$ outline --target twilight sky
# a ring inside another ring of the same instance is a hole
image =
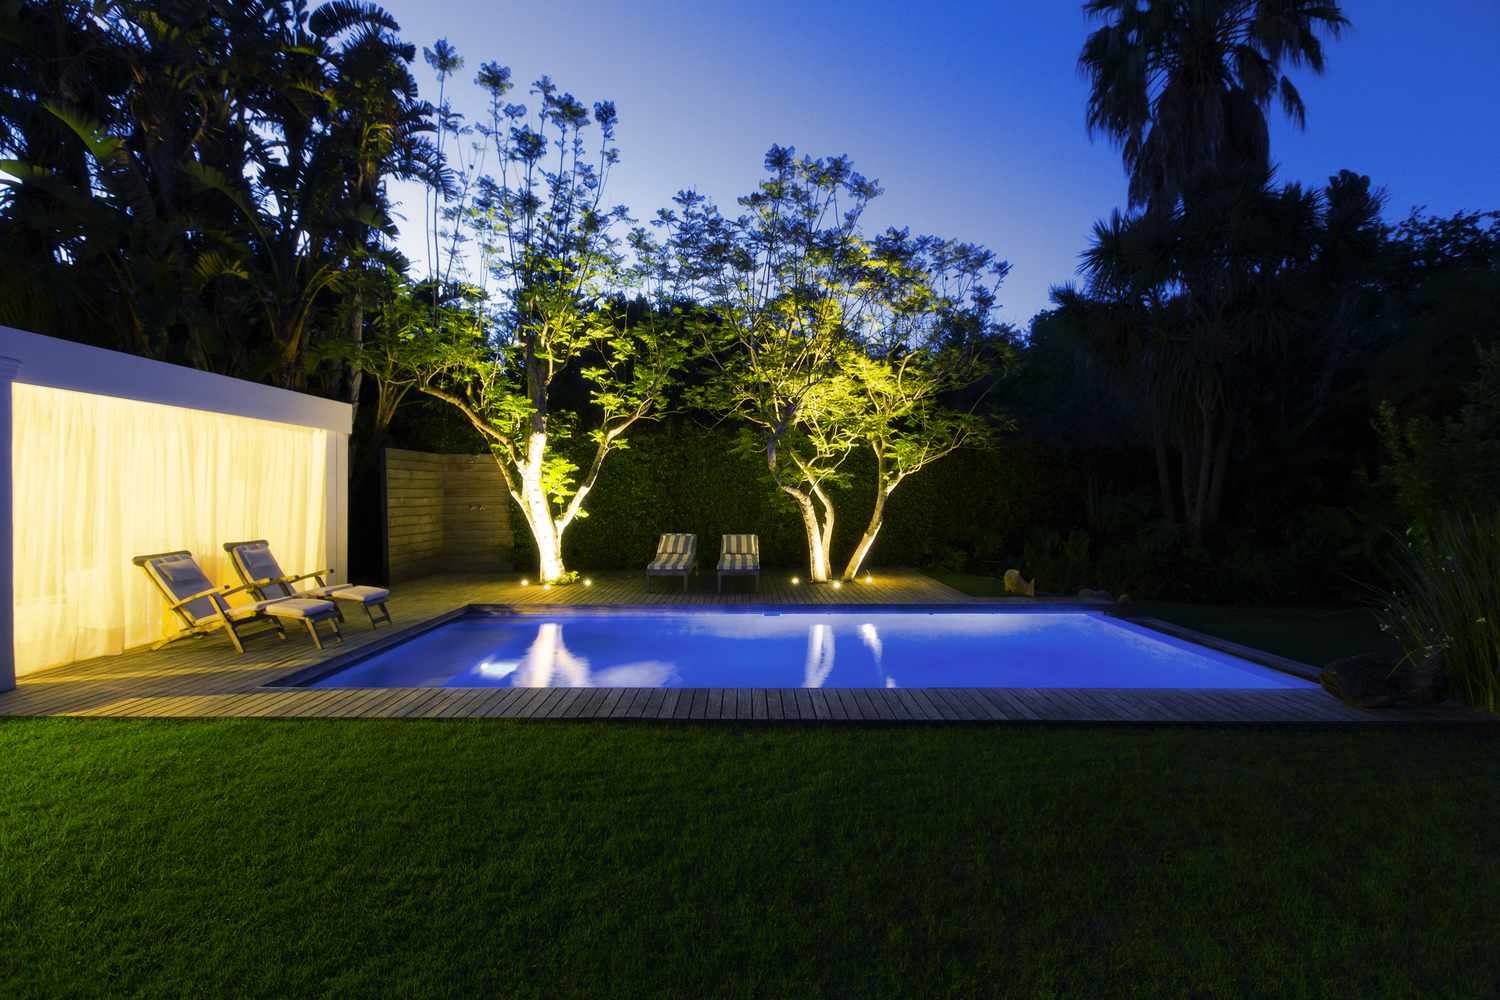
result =
[[[407,39],[421,46],[445,36],[466,59],[452,103],[473,118],[484,104],[471,82],[482,61],[510,65],[517,86],[508,99],[535,107],[524,90],[543,73],[586,103],[612,98],[618,106],[621,156],[606,201],[625,204],[644,221],[682,188],[696,187],[727,210],[760,179],[763,153],[774,142],[814,155],[847,154],[886,190],[866,214],[870,227],[892,225],[986,244],[1014,266],[1000,294],[1004,318],[1022,324],[1046,305],[1049,285],[1071,279],[1092,222],[1124,202],[1125,179],[1117,151],[1105,139],[1090,141],[1084,126],[1085,85],[1075,63],[1089,24],[1074,0],[992,0],[988,3],[774,2],[552,0],[522,4],[478,0],[385,0]],[[1272,150],[1281,178],[1318,186],[1341,167],[1367,174],[1390,193],[1387,216],[1398,220],[1416,205],[1437,212],[1500,208],[1500,7],[1498,0],[1344,0],[1354,29],[1329,46],[1326,76],[1294,75],[1309,110],[1303,133],[1274,112]],[[403,227],[402,249],[422,268],[420,195],[401,187],[411,224]],[[416,71],[427,97],[437,96],[432,74],[419,57]]]

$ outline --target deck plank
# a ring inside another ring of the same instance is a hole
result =
[[[921,709],[921,714],[924,721],[938,722],[947,721],[942,709],[931,699],[926,689],[908,689],[908,693]]]
[[[513,698],[501,706],[496,713],[497,718],[519,718],[527,707],[538,695],[542,689],[529,687],[518,689],[519,693]]]
[[[898,688],[886,688],[881,693],[896,720],[906,722],[912,721],[913,717],[902,691]]]
[[[647,706],[657,689],[651,688],[638,688],[625,717],[638,719],[643,717]]]
[[[655,713],[647,717],[663,720],[672,718],[675,711],[676,705],[682,690],[678,688],[663,688],[661,700],[657,705]]]
[[[935,703],[939,704],[940,709],[945,711],[945,717],[951,721],[972,721],[972,714],[952,693],[952,689],[942,688],[927,689],[928,693]]]
[[[657,688],[652,690],[638,716],[642,718],[653,719],[657,718],[662,704],[666,697],[668,689],[664,688]]]

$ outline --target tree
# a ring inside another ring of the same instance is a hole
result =
[[[1264,170],[1270,167],[1269,132],[1265,113],[1274,100],[1300,125],[1305,123],[1306,107],[1284,68],[1305,66],[1320,75],[1325,65],[1320,31],[1336,38],[1348,24],[1337,0],[1089,0],[1083,6],[1088,16],[1105,22],[1086,38],[1078,66],[1091,83],[1086,116],[1090,133],[1101,132],[1120,145],[1129,178],[1130,206],[1168,212],[1194,188],[1201,190],[1206,179],[1243,170]]]
[[[1475,379],[1464,388],[1465,400],[1456,417],[1439,421],[1421,415],[1402,422],[1392,404],[1382,403],[1378,411],[1378,424],[1386,456],[1381,478],[1391,487],[1402,513],[1410,524],[1425,529],[1450,513],[1483,513],[1495,507],[1500,491],[1500,346],[1487,346],[1477,345],[1478,370]]]
[[[377,6],[336,0],[311,10],[305,2],[211,3],[18,3],[0,10],[0,168],[12,177],[0,195],[0,308],[8,321],[61,336],[86,336],[108,347],[293,387],[328,387],[357,401],[357,385],[345,367],[315,374],[321,342],[362,336],[365,271],[405,265],[385,241],[393,232],[384,181],[430,170],[429,108],[419,100],[407,66],[415,51],[397,39],[395,21]]]
[[[1174,519],[1178,503],[1195,544],[1218,522],[1236,435],[1267,441],[1307,433],[1325,404],[1346,343],[1353,312],[1350,294],[1361,282],[1348,260],[1368,252],[1368,238],[1379,239],[1379,194],[1341,174],[1321,193],[1292,184],[1274,188],[1265,175],[1234,185],[1219,181],[1211,193],[1193,193],[1194,210],[1116,217],[1098,225],[1082,266],[1090,280],[1087,295],[1066,288],[1055,291],[1060,316],[1070,319],[1094,359],[1131,386],[1150,422],[1164,515]],[[1180,458],[1176,490],[1167,456],[1173,448]]]
[[[397,234],[386,185],[389,178],[425,181],[441,176],[443,153],[432,141],[434,108],[421,99],[409,68],[416,49],[395,36],[399,26],[386,12],[370,4],[330,3],[317,8],[309,18],[309,28],[323,41],[329,70],[326,143],[341,165],[326,178],[332,184],[330,212],[339,224],[336,239],[344,258],[349,345],[358,354],[364,337],[366,294],[390,293],[389,275],[404,271],[407,263],[385,240]],[[349,364],[347,397],[357,417],[361,400],[361,368]],[[376,414],[376,440],[390,419]]]
[[[840,377],[843,358],[859,338],[878,291],[871,249],[859,235],[859,221],[866,204],[880,192],[878,186],[855,171],[847,157],[798,159],[792,147],[772,146],[764,161],[768,175],[753,193],[740,199],[744,213],[729,220],[697,193],[685,192],[656,221],[668,231],[669,254],[681,264],[683,277],[714,315],[708,350],[719,371],[698,398],[704,406],[749,425],[773,482],[795,503],[805,529],[811,582],[827,582],[831,577],[830,549],[836,513],[828,489],[855,443],[854,427],[837,412],[850,398],[851,386]]]
[[[883,525],[889,499],[903,481],[957,449],[986,442],[996,425],[976,412],[984,393],[972,394],[962,410],[944,404],[944,397],[978,381],[986,372],[986,351],[1004,336],[993,317],[997,289],[1010,267],[981,246],[927,236],[912,239],[905,230],[890,230],[874,242],[873,257],[882,265],[873,272],[882,289],[871,310],[866,339],[842,357],[843,375],[852,385],[844,411],[854,436],[873,453],[875,468],[872,509],[868,524],[845,565],[841,578],[852,581],[858,574]]]
[[[608,455],[626,446],[629,430],[660,412],[676,374],[688,357],[688,339],[675,319],[673,289],[651,262],[627,267],[613,229],[627,218],[624,207],[603,207],[609,171],[617,161],[615,108],[609,101],[594,104],[592,111],[544,77],[531,90],[541,103],[528,122],[525,107],[499,103],[509,85],[509,71],[486,63],[478,81],[491,92],[495,118],[485,132],[501,174],[480,179],[474,208],[456,217],[467,221],[498,292],[483,300],[483,323],[438,331],[414,353],[412,371],[419,390],[455,406],[489,444],[508,491],[522,512],[537,548],[539,577],[548,582],[568,579],[561,546],[565,531],[579,517]],[[556,397],[561,387],[581,382],[585,412],[562,409]],[[599,139],[591,154],[583,138],[590,126],[598,128]],[[647,299],[653,308],[630,310],[630,294]]]

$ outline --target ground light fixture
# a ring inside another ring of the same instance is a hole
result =
[[[800,584],[800,577],[794,576],[790,578],[790,582],[793,586]]]
[[[832,584],[833,589],[841,589],[842,582],[838,580],[834,580]]]
[[[867,574],[864,580],[865,584],[873,584],[874,579],[872,574]]]
[[[584,578],[583,583],[585,587],[592,587],[593,583],[592,578]]]
[[[529,586],[529,579],[523,577],[520,581],[520,586],[525,587]]]

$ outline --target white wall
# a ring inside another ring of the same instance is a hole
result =
[[[335,568],[335,579],[347,579],[348,436],[352,429],[352,408],[347,404],[0,326],[0,477],[0,609],[0,691],[14,687],[12,557],[11,382],[15,382],[329,430],[325,522],[326,565]]]
[[[118,397],[324,429],[348,435],[352,429],[352,409],[348,404],[176,365],[164,363],[0,326],[0,355],[18,360],[17,382]]]

